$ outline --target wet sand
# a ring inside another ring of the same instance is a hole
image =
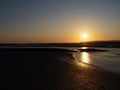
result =
[[[67,52],[61,52],[52,50],[52,51],[37,50],[14,50],[10,49],[12,50],[0,50],[0,67],[1,71],[0,78],[1,86],[0,88],[9,89],[21,90],[25,89],[26,90],[59,90],[120,90],[120,84],[119,86],[120,80],[120,74],[110,72],[102,70],[102,69],[80,63],[71,62],[73,58],[72,55]]]

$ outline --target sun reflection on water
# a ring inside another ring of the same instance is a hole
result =
[[[88,47],[81,47],[81,49],[88,49]]]
[[[81,52],[81,61],[84,63],[89,63],[90,61],[90,57],[88,53],[86,52]]]

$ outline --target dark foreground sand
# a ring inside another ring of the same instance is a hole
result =
[[[10,49],[12,50],[0,50],[0,82],[1,82],[0,86],[1,90],[3,89],[1,88],[20,90],[120,90],[120,75],[118,74],[106,71],[104,71],[101,69],[91,66],[80,63],[79,64],[75,63],[72,64],[72,58],[73,60],[72,55],[65,52],[47,51],[44,52],[43,50],[41,51],[40,49],[36,51],[37,50],[14,50]],[[68,63],[68,61],[71,62],[71,63]]]

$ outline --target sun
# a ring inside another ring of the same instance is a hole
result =
[[[88,39],[88,34],[87,33],[83,33],[81,37],[82,37],[83,41],[84,40]]]

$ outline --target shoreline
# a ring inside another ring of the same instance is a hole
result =
[[[72,60],[72,54],[67,52],[56,52],[56,50],[51,52],[45,51],[39,51],[38,49],[37,53],[35,50],[27,51],[23,50],[21,51],[17,50],[17,51],[12,50],[4,51],[1,50],[0,53],[1,61],[0,59],[1,76],[0,80],[2,84],[1,85],[2,87],[0,88],[9,88],[18,90],[19,89],[31,89],[38,90],[36,89],[49,90],[74,90],[119,90],[120,88],[120,84],[119,86],[120,80],[120,74],[118,74],[111,72],[107,71],[103,71],[102,69],[80,63],[78,64],[80,65],[71,64],[65,61],[70,60]]]
[[[96,68],[106,72],[111,72],[112,73],[119,74],[120,76],[120,73],[115,71],[112,71],[103,67],[102,67],[95,65],[87,63],[79,62],[77,62],[75,63],[79,63],[87,65],[90,67]],[[79,65],[78,64],[78,66],[79,66]]]

